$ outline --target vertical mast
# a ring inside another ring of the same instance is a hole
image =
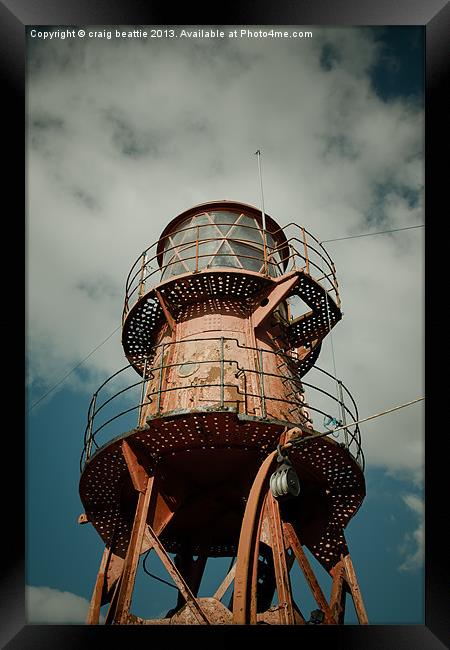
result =
[[[268,270],[267,250],[266,229],[266,220],[264,204],[264,199],[262,178],[261,163],[261,152],[259,148],[254,154],[257,155],[258,165],[259,181],[260,185],[261,207],[262,220],[263,240],[264,268],[264,274],[267,274]]]

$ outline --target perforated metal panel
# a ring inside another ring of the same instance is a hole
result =
[[[207,452],[216,451],[218,460],[224,450],[239,450],[252,454],[256,453],[260,462],[276,445],[284,427],[282,423],[270,423],[254,420],[242,421],[233,413],[191,413],[169,418],[154,418],[146,429],[134,430],[107,444],[97,452],[86,466],[80,481],[80,493],[87,515],[106,544],[110,544],[115,532],[118,555],[125,554],[131,530],[130,518],[123,506],[122,486],[130,480],[121,450],[121,439],[131,440],[147,453],[149,460],[148,471],[152,474],[165,459],[181,453]],[[291,457],[301,482],[304,472],[328,502],[330,513],[329,521],[323,533],[310,548],[318,560],[328,569],[338,560],[345,544],[342,532],[359,507],[365,495],[364,481],[360,468],[347,451],[331,440],[323,439],[311,441],[292,451]],[[227,543],[209,548],[210,555],[228,555],[236,551],[236,540],[230,538]],[[164,540],[168,549],[175,552],[182,541],[165,535]],[[227,532],[223,530],[223,540],[227,539]]]

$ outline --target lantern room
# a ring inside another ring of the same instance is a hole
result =
[[[202,204],[182,213],[167,226],[161,236],[158,249],[158,259],[162,272],[161,280],[167,280],[171,277],[207,269],[228,267],[267,274],[271,277],[280,277],[284,272],[288,255],[288,247],[284,233],[270,217],[266,217],[264,230],[261,212],[250,206],[240,203],[222,201]]]

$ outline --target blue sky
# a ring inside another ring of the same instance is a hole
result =
[[[259,205],[254,150],[262,148],[266,209],[282,226],[294,219],[322,239],[423,223],[423,33],[421,28],[385,28],[314,28],[311,42],[209,42],[39,41],[30,39],[28,89],[28,213],[27,217],[28,349],[28,401],[31,406],[119,325],[126,274],[140,251],[153,242],[171,218],[197,202],[225,197]],[[76,523],[83,508],[78,496],[79,460],[91,393],[104,379],[124,364],[118,332],[27,415],[27,578],[30,620],[51,622],[82,621],[103,550],[94,528]],[[423,230],[419,229],[392,234],[326,244],[335,262],[342,295],[344,317],[333,334],[338,372],[353,394],[364,417],[423,395]],[[346,535],[371,623],[423,623],[423,407],[417,405],[362,426],[366,463],[367,497]],[[146,617],[158,616],[173,605],[175,591],[139,572],[132,611]],[[212,561],[199,595],[206,595],[219,581],[227,561]],[[330,344],[326,341],[318,365],[332,370]],[[167,577],[154,558],[148,568],[162,577]],[[305,611],[310,611],[308,596],[300,592]],[[327,594],[330,585],[317,568]],[[349,606],[348,624],[356,620]]]

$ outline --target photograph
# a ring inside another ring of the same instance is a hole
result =
[[[308,448],[308,459],[296,459],[298,479],[311,494],[288,509],[311,510],[312,525],[298,512],[293,516],[301,536],[305,527],[315,574],[328,597],[327,575],[344,551],[333,536],[344,530],[367,618],[373,624],[423,624],[423,485],[424,427],[423,401],[359,426],[352,423],[424,396],[423,366],[424,188],[424,43],[422,27],[212,28],[85,27],[27,29],[27,168],[28,397],[27,612],[31,623],[84,623],[105,544],[129,545],[137,501],[123,462],[121,440],[143,447],[151,476],[183,472],[187,485],[160,487],[177,502],[166,536],[169,550],[192,568],[195,555],[209,558],[200,586],[193,579],[199,598],[212,597],[236,552],[243,512],[239,501],[246,498],[261,456],[276,447],[281,431],[303,424],[328,435]],[[164,619],[177,602],[177,592],[147,573],[169,580],[158,553],[150,553],[144,571],[142,551],[129,612],[143,619]],[[306,622],[316,602],[300,572],[291,573],[293,599]],[[245,329],[256,308],[276,289],[282,292],[271,300],[255,338]],[[80,460],[90,399],[96,395],[88,428],[96,434]],[[225,348],[222,405],[214,377],[221,364],[220,337]],[[186,430],[208,429],[180,443],[180,410]],[[214,427],[209,413],[234,409]],[[332,482],[330,474],[348,470],[351,480]],[[264,597],[268,609],[277,599],[275,584]],[[350,599],[344,622],[359,621]],[[330,457],[310,475],[323,448]],[[174,438],[175,452],[160,439],[166,432]],[[267,369],[261,380],[258,353],[261,348]],[[344,415],[352,424],[334,434]],[[342,442],[350,461],[336,449]],[[334,551],[323,561],[325,544]],[[266,245],[269,269],[263,269]],[[335,526],[340,510],[346,517]],[[164,292],[159,302],[154,286]],[[88,525],[77,523],[83,513]]]
[[[427,632],[430,616],[425,558],[425,328],[426,56],[429,46],[425,24],[316,21],[242,24],[146,24],[45,20],[24,23],[25,182],[25,458],[24,631],[40,642],[71,628],[76,634],[106,625],[159,626],[178,627],[188,625],[328,625],[341,635],[359,628],[378,629],[381,638],[400,629]]]

